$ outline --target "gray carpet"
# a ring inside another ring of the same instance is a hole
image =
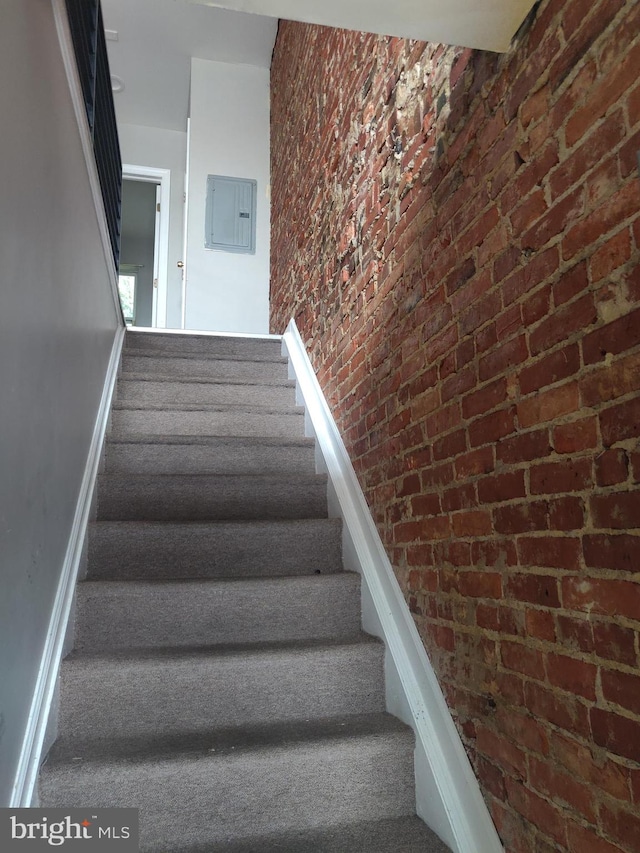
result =
[[[89,530],[87,578],[77,588],[75,648],[62,664],[58,737],[40,773],[39,792],[42,806],[127,806],[140,808],[143,852],[170,853],[442,853],[447,849],[415,816],[412,731],[384,711],[384,648],[360,629],[360,578],[342,570],[340,521],[327,518],[326,478],[314,474],[314,444],[303,436],[304,413],[297,408],[278,341],[127,332],[121,375],[97,491],[97,515]]]

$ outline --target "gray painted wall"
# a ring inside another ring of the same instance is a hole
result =
[[[0,805],[8,805],[54,599],[118,320],[111,295],[109,277],[49,0],[4,0],[0,5],[0,111],[2,122],[0,146],[0,585]]]
[[[139,265],[136,293],[135,325],[148,327],[152,326],[154,244],[155,226],[156,185],[147,182],[123,180],[121,245],[120,264]]]

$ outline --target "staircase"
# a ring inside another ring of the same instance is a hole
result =
[[[128,332],[97,492],[97,517],[88,534],[88,573],[77,589],[75,648],[62,664],[58,738],[39,774],[41,806],[139,807],[142,827],[141,850],[167,853],[444,853],[447,849],[415,815],[412,731],[385,712],[382,643],[361,632],[359,576],[341,570],[341,522],[327,517],[327,479],[315,473],[313,441],[304,437],[304,412],[297,407],[278,340]]]

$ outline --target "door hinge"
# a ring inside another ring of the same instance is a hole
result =
[[[161,209],[161,204],[159,203],[157,203],[156,207],[156,211],[159,213]]]

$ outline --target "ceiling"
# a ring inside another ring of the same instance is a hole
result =
[[[275,17],[350,29],[493,51],[507,51],[513,36],[528,13],[538,0],[191,0],[206,5]]]
[[[269,68],[279,18],[290,19],[495,51],[507,50],[511,39],[536,0],[366,0],[102,0],[105,29],[117,31],[118,41],[107,41],[111,73],[121,79],[125,87],[114,97],[118,122],[144,125],[184,131],[188,112],[191,57]]]
[[[124,91],[113,93],[118,123],[129,123],[182,131],[186,130],[189,97],[191,57],[269,68],[277,29],[277,19],[200,5],[184,0],[102,0],[103,17],[106,30],[115,30],[118,34],[118,41],[107,41],[111,74],[120,78],[124,85]]]

